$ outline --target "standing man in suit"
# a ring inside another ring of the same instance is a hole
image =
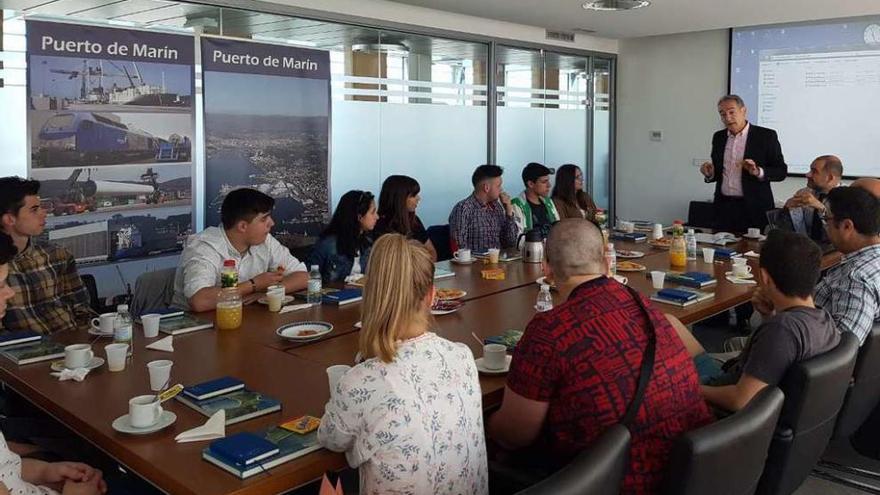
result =
[[[726,95],[720,99],[717,106],[721,120],[726,128],[715,133],[712,140],[711,162],[705,162],[700,169],[706,183],[716,182],[716,188],[714,197],[716,229],[738,233],[753,227],[763,228],[767,223],[765,212],[775,207],[770,182],[784,180],[788,172],[777,135],[774,130],[750,124],[746,118],[747,110],[742,99],[736,95]]]

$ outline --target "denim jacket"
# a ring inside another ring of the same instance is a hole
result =
[[[335,235],[329,235],[319,239],[308,258],[308,265],[318,265],[322,276],[323,282],[327,283],[332,282],[342,282],[351,273],[354,261],[352,257],[342,254],[337,251],[337,239]],[[366,273],[366,269],[371,246],[368,243],[361,253],[359,259],[360,263],[361,273]]]

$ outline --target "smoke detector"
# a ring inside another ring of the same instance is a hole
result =
[[[596,0],[583,3],[583,8],[588,10],[603,11],[622,11],[639,9],[650,5],[650,1],[646,0]]]

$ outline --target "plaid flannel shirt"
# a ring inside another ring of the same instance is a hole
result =
[[[826,310],[833,318],[839,330],[853,332],[862,344],[870,333],[875,322],[880,320],[880,243],[845,255],[839,265],[829,270],[817,286],[814,299],[816,305]]]
[[[459,248],[473,250],[477,252],[485,252],[491,248],[507,248],[515,246],[519,230],[514,219],[506,214],[504,207],[497,200],[483,205],[473,194],[455,205],[449,217],[450,235]]]
[[[89,305],[89,297],[77,272],[75,262],[70,253],[63,248],[52,244],[39,244],[32,238],[27,248],[16,255],[9,265],[8,284],[16,294],[8,301],[6,313],[2,320],[2,330],[33,330],[43,335],[65,330],[87,329],[94,314]]]

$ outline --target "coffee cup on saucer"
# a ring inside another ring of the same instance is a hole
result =
[[[65,357],[64,358],[64,366],[68,369],[74,369],[87,367],[95,356],[89,344],[72,344],[74,345],[69,345],[64,348]]]
[[[129,400],[129,421],[131,425],[136,428],[146,428],[155,425],[159,420],[163,411],[157,396],[153,395],[140,395]]]
[[[460,249],[454,253],[454,259],[460,262],[467,263],[472,261],[472,255],[470,249]]]
[[[486,344],[483,348],[483,366],[489,370],[499,370],[504,368],[506,364],[506,355],[507,347],[500,344]]]

